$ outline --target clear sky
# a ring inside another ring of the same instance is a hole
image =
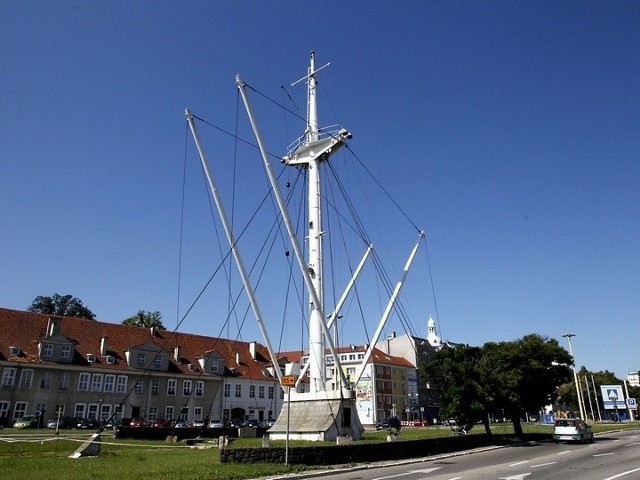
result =
[[[184,107],[211,123],[252,142],[244,112],[237,113],[235,74],[277,102],[288,102],[279,87],[304,76],[312,49],[319,64],[332,63],[320,76],[320,123],[342,123],[354,133],[350,148],[414,223],[427,232],[431,277],[422,260],[408,278],[421,285],[408,287],[402,299],[416,334],[426,335],[426,319],[435,316],[443,339],[472,344],[517,339],[530,332],[556,338],[566,347],[562,334],[571,331],[577,364],[594,371],[609,369],[621,377],[639,367],[640,280],[640,3],[636,1],[408,1],[404,2],[164,1],[24,1],[0,1],[0,306],[25,310],[37,295],[71,294],[81,299],[102,321],[118,322],[141,309],[160,312],[171,329],[184,314],[219,262],[219,249],[192,141],[186,134]],[[228,306],[207,290],[179,329],[209,335],[239,334],[222,325]],[[270,151],[285,154],[288,143],[303,132],[280,113],[259,118]],[[397,264],[389,275],[394,282],[416,237],[393,228],[389,254]],[[234,144],[204,125],[209,157],[234,157]],[[269,320],[275,344],[288,348],[299,348],[299,328],[289,319],[283,341],[278,320]],[[245,340],[261,340],[254,318],[248,317],[239,336]],[[221,165],[217,181],[228,195],[234,171]],[[259,169],[242,175],[264,194],[264,175]],[[262,285],[267,310],[283,292]],[[304,112],[304,85],[286,90]],[[237,211],[255,208],[240,196]],[[365,343],[366,337],[344,335],[347,341]],[[391,322],[388,328],[404,333],[402,324]],[[385,196],[368,198],[371,206]]]

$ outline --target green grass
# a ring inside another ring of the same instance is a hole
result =
[[[68,458],[89,434],[71,437],[50,435],[51,440],[29,441],[27,434],[45,434],[49,432],[29,430],[20,432],[8,429],[0,432],[0,470],[3,478],[24,478],[30,480],[139,480],[228,480],[254,478],[301,471],[307,469],[303,466],[287,466],[280,464],[220,464],[218,448],[187,448],[180,444],[170,445],[162,441],[126,440],[117,440],[109,435],[104,436],[100,456],[75,459]],[[403,428],[400,434],[401,439],[407,440],[451,436],[450,428]],[[594,432],[599,433],[626,428],[639,428],[637,423],[623,424],[594,424]],[[367,431],[359,442],[373,443],[386,441],[387,431]],[[552,426],[536,424],[523,424],[524,433],[551,433]],[[245,439],[232,440],[230,447],[260,447],[261,438]],[[494,424],[491,431],[497,435],[508,435],[514,433],[511,424]],[[14,436],[18,433],[25,441],[7,442],[8,435]],[[485,434],[481,424],[471,430],[470,434]],[[285,441],[272,441],[271,446],[285,446]],[[309,445],[305,442],[292,441],[289,446]],[[333,441],[321,443],[334,445]]]

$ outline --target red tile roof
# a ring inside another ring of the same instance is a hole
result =
[[[103,368],[129,370],[135,370],[127,365],[125,351],[139,345],[153,343],[169,353],[170,363],[169,371],[179,371],[183,374],[196,376],[200,373],[189,370],[188,364],[198,365],[198,357],[214,350],[225,358],[225,367],[235,369],[238,376],[255,379],[265,379],[264,370],[271,364],[266,346],[256,343],[256,360],[252,359],[250,352],[250,343],[192,334],[158,330],[152,335],[152,329],[77,318],[27,312],[0,308],[0,360],[46,364],[51,363],[40,359],[38,353],[38,345],[46,336],[49,318],[61,318],[59,333],[73,341],[76,345],[72,364],[81,365],[87,368]],[[106,337],[108,355],[113,355],[116,359],[115,364],[109,364],[100,356],[101,340]],[[181,363],[177,363],[173,358],[175,347],[179,347]],[[11,355],[10,347],[19,347],[22,353],[18,356]],[[96,356],[96,363],[88,363],[85,356],[90,353]]]

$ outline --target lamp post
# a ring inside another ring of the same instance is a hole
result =
[[[578,382],[577,373],[575,367],[575,359],[574,361],[573,368],[574,382],[576,390],[578,404],[580,416],[580,418],[585,419],[581,396]],[[570,353],[573,359],[572,343],[571,338],[576,335],[573,333],[566,333],[561,336],[568,339]]]

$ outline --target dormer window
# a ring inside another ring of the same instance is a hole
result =
[[[108,355],[107,354],[106,359],[107,364],[114,364],[115,362],[115,357],[111,355]]]
[[[18,356],[21,354],[21,350],[19,347],[15,346],[10,346],[10,355],[13,356]]]
[[[70,359],[71,357],[71,346],[69,345],[64,345],[61,347],[60,354],[60,358],[65,359]]]
[[[89,352],[86,356],[87,362],[92,363],[94,363],[96,360],[96,356],[94,354],[90,353]]]
[[[53,355],[54,348],[53,344],[49,343],[44,343],[43,345],[42,343],[41,353],[41,357],[44,358],[51,358]]]
[[[140,351],[137,355],[137,366],[140,367],[144,367],[146,362],[146,354],[141,352]]]

